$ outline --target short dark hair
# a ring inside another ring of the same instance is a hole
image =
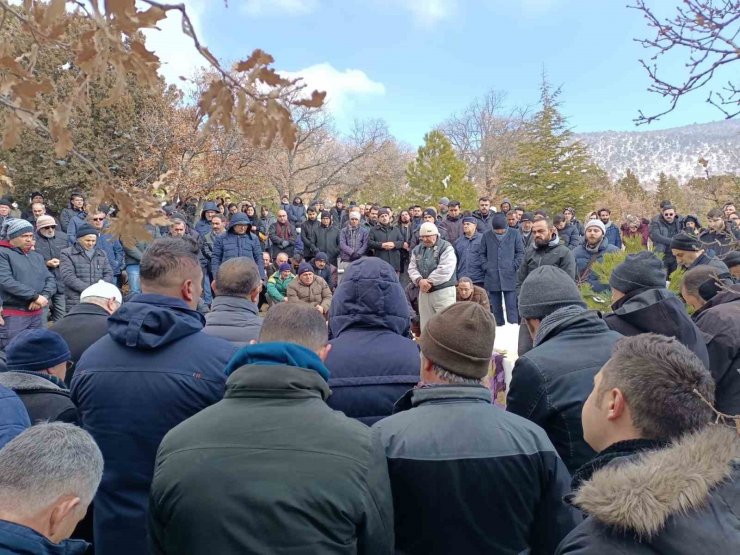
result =
[[[701,287],[706,284],[719,281],[719,277],[720,271],[715,267],[707,265],[699,265],[687,271],[684,275],[681,284],[687,293],[698,297],[706,301],[711,298],[707,293],[701,294],[706,288]]]
[[[482,201],[487,202],[491,202],[490,197],[486,196],[483,196],[478,199],[479,204]]]
[[[626,399],[634,426],[639,430],[643,438],[673,440],[687,433],[701,429],[711,421],[713,410],[696,394],[695,390],[709,402],[713,404],[715,384],[710,373],[697,356],[675,338],[651,333],[622,338],[614,346],[611,358],[601,370],[602,379],[598,393],[599,401],[605,392],[612,388],[620,388]]]
[[[597,215],[600,215],[602,211],[603,212],[607,212],[610,216],[611,214],[611,212],[609,208],[601,208],[597,210]]]
[[[459,201],[455,200],[450,200],[448,204],[448,208],[451,207],[460,207],[461,203]]]
[[[562,223],[563,223],[566,221],[564,215],[562,214],[557,214],[553,219],[553,224],[556,225]]]
[[[140,277],[142,281],[164,285],[174,276],[180,277],[187,272],[189,276],[192,266],[200,267],[198,256],[199,250],[195,241],[189,237],[176,238],[165,237],[156,239],[145,252],[140,262]]]
[[[224,296],[245,297],[260,285],[261,279],[258,268],[254,261],[246,257],[237,257],[228,260],[219,266],[216,278],[216,282],[217,294]]]
[[[713,208],[708,211],[707,216],[709,218],[724,218],[724,211],[718,208]]]
[[[263,321],[259,336],[259,343],[274,342],[287,342],[301,345],[313,351],[317,351],[326,345],[328,339],[328,335],[325,318],[312,307],[303,303],[280,303],[273,306],[268,312]]]

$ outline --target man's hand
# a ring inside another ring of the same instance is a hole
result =
[[[29,304],[28,310],[31,311],[35,311],[41,309],[41,305],[34,301]]]
[[[432,284],[429,280],[425,279],[421,279],[419,282],[419,287],[421,292],[428,293],[431,289],[433,285]]]
[[[325,311],[321,305],[316,305],[316,308],[319,313],[324,314]]]
[[[46,262],[47,267],[52,268],[57,268],[60,264],[60,260],[56,258],[52,258]]]
[[[42,295],[39,295],[35,302],[37,304],[42,308],[48,306],[49,302],[47,298]]]
[[[391,250],[394,248],[395,244],[392,242],[385,242],[381,245],[383,249],[387,250]]]
[[[0,326],[4,326],[5,324],[5,322],[1,314],[0,317]]]
[[[403,248],[407,250],[409,250],[409,246],[408,242],[404,242],[403,244]]]

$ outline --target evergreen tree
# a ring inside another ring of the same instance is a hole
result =
[[[624,177],[617,181],[617,189],[619,193],[624,195],[629,199],[645,199],[646,197],[645,191],[641,186],[638,178],[630,168],[628,168]]]
[[[666,175],[663,171],[659,173],[658,184],[655,195],[655,204],[659,204],[662,200],[670,200],[672,204],[679,212],[684,213],[687,208],[687,204],[685,200],[685,195],[683,191],[679,186],[678,181],[675,177]]]
[[[416,159],[410,163],[406,171],[406,176],[410,189],[405,198],[405,202],[436,207],[439,199],[443,197],[460,201],[463,206],[476,206],[477,200],[477,193],[475,187],[465,178],[467,170],[466,164],[457,157],[449,140],[441,131],[435,130],[425,135],[424,144],[418,150]]]
[[[572,132],[567,128],[566,120],[559,110],[558,98],[560,90],[552,91],[549,82],[543,77],[540,100],[540,109],[526,125],[523,139],[517,146],[517,156],[503,164],[501,172],[505,184],[502,189],[503,193],[515,202],[534,208],[543,208],[551,213],[559,213],[566,207],[574,207],[579,214],[592,209],[599,195],[589,176],[598,174],[600,170],[591,160],[586,148],[580,141],[574,141]]]

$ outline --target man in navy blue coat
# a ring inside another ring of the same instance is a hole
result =
[[[143,256],[141,263],[142,294],[136,295],[108,319],[108,333],[86,350],[78,363],[71,386],[72,398],[78,408],[83,427],[93,436],[102,451],[105,462],[103,478],[94,503],[94,531],[96,552],[106,555],[147,553],[146,528],[146,510],[157,448],[165,434],[176,425],[222,398],[226,379],[223,370],[236,348],[227,341],[203,333],[204,318],[196,309],[202,290],[202,273],[195,244],[179,238],[163,238],[155,241]]]

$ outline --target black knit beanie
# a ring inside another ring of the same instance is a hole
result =
[[[628,255],[625,261],[614,269],[609,280],[609,286],[625,294],[643,288],[664,288],[666,284],[666,273],[662,261],[652,253],[647,251],[642,251],[635,254]]]
[[[672,238],[670,248],[673,249],[684,251],[696,252],[702,249],[702,244],[697,237],[688,234],[683,231]]]

